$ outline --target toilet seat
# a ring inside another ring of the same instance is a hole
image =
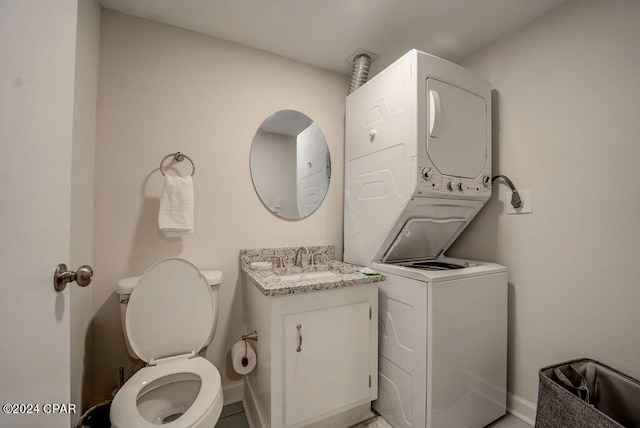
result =
[[[134,354],[150,365],[136,372],[123,386],[114,397],[110,412],[112,427],[121,428],[158,428],[159,424],[149,419],[168,420],[168,416],[181,415],[161,425],[168,428],[211,428],[217,421],[221,413],[223,402],[220,374],[215,366],[197,354],[208,342],[215,320],[216,307],[209,282],[197,267],[184,259],[170,258],[157,262],[143,274],[130,295],[124,324]],[[195,378],[199,380],[199,389],[193,402],[186,406],[187,401],[183,401],[180,408],[171,407],[177,403],[176,389]],[[157,407],[141,411],[140,402],[146,402],[142,397],[150,399],[146,403],[162,403]],[[176,412],[172,415],[157,414],[158,408]],[[158,392],[158,396],[148,395],[154,391]]]
[[[125,328],[133,351],[142,361],[153,364],[152,360],[192,353],[197,354],[206,344],[212,330],[216,311],[210,285],[200,270],[187,260],[176,258],[169,258],[157,262],[144,273],[131,293],[125,319]]]
[[[220,375],[215,366],[202,357],[191,358],[187,355],[160,359],[155,366],[149,366],[141,369],[129,379],[114,398],[111,408],[111,422],[113,427],[122,428],[158,428],[158,425],[147,420],[139,414],[137,402],[141,391],[149,384],[171,375],[182,374],[193,374],[200,378],[200,389],[196,398],[189,408],[177,420],[161,425],[167,428],[174,428],[197,427],[199,423],[215,423],[218,419],[222,410],[223,400]]]

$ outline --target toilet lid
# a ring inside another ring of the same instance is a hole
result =
[[[132,348],[136,355],[146,362],[172,356],[199,352],[208,340],[214,322],[214,304],[213,295],[207,280],[197,267],[184,259],[170,258],[158,262],[149,268],[141,277],[130,296],[125,319],[126,330]]]

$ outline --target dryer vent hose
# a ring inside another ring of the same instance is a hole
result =
[[[353,62],[353,66],[349,89],[348,95],[350,94],[365,83],[367,81],[369,72],[369,68],[371,61],[371,57],[366,54],[361,54],[354,58]]]

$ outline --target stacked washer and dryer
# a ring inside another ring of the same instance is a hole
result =
[[[449,258],[443,254],[467,226],[491,196],[491,90],[490,85],[461,66],[413,49],[347,97],[346,110],[344,256],[346,262],[368,266],[385,274],[387,279],[379,284],[379,392],[373,408],[396,428],[405,427],[433,428],[482,427],[505,414],[506,403],[507,349],[507,270],[498,264]]]

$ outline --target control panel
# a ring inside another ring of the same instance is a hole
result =
[[[487,200],[491,195],[491,181],[490,170],[486,169],[477,178],[464,178],[444,175],[438,172],[436,168],[431,165],[424,166],[424,162],[418,162],[423,164],[417,166],[417,185],[414,194],[415,196],[426,197],[432,196],[471,199],[480,199]]]

